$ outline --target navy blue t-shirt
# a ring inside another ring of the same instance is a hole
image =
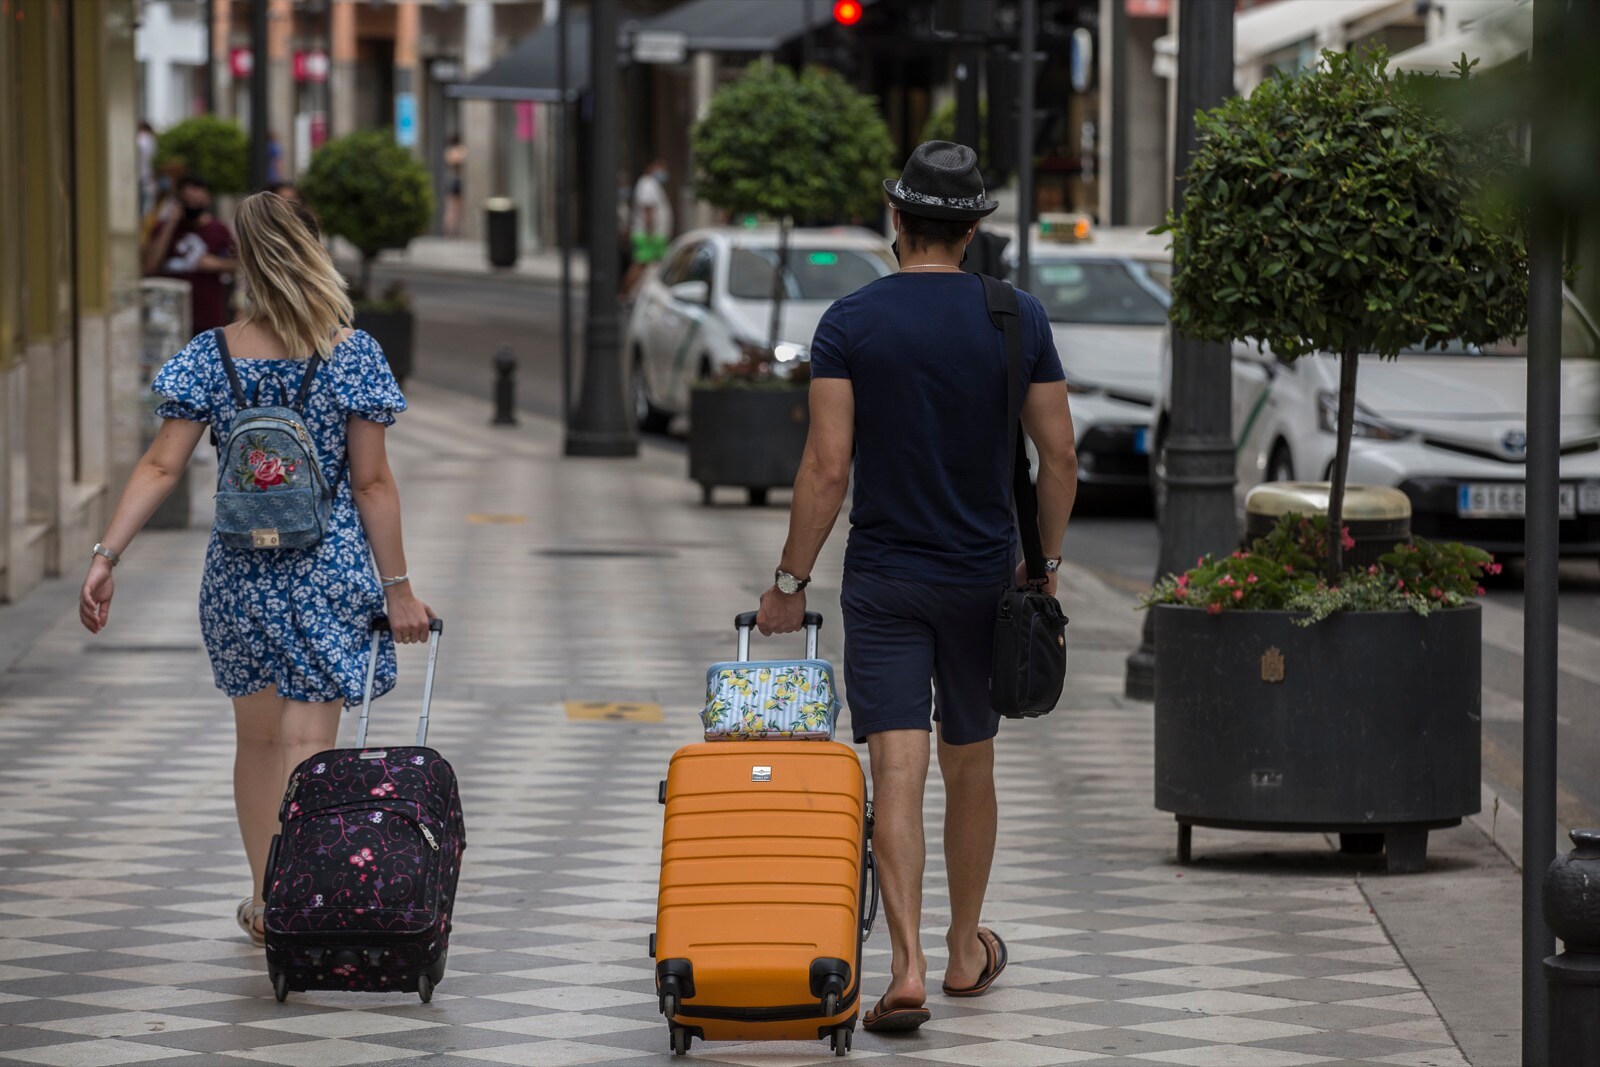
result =
[[[1006,365],[1003,336],[990,319],[980,277],[963,273],[889,274],[838,300],[823,314],[810,351],[812,377],[851,379],[855,405],[855,483],[845,569],[917,581],[970,585],[1002,583],[1009,572],[1015,535],[1009,500]],[[1059,382],[1065,376],[1042,305],[1034,296],[1019,291],[1025,382]]]

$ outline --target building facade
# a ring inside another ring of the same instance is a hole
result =
[[[135,1],[0,0],[0,139],[0,601],[15,600],[43,578],[76,568],[85,559],[138,452],[140,403],[136,378],[139,315],[135,28]]]

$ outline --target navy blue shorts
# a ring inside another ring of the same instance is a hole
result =
[[[939,723],[942,741],[954,745],[977,743],[997,736],[1000,717],[990,710],[989,689],[995,609],[999,599],[1000,585],[960,586],[926,584],[846,570],[841,595],[845,643],[844,677],[854,739],[862,744],[871,733],[900,729],[930,729],[930,718]]]

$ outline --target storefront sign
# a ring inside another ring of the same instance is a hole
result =
[[[633,41],[633,60],[641,63],[674,64],[683,62],[687,53],[687,35],[681,32],[645,31],[635,34]]]
[[[415,146],[417,141],[417,130],[416,99],[414,93],[402,92],[395,95],[395,140],[402,147],[411,148]]]
[[[327,53],[319,50],[312,51],[296,51],[293,57],[293,77],[296,82],[322,83],[327,80],[329,69],[329,59]]]
[[[251,49],[247,47],[235,47],[230,50],[229,57],[230,69],[234,78],[239,79],[247,78],[251,75],[253,68],[253,54]]]

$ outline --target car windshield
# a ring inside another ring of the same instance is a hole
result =
[[[1600,339],[1570,299],[1563,303],[1561,338],[1561,358],[1593,358],[1600,353]],[[1428,349],[1412,348],[1401,350],[1404,355],[1435,355],[1456,356],[1467,355],[1497,357],[1524,357],[1527,353],[1527,339],[1525,335],[1513,339],[1500,341],[1487,346],[1469,345],[1454,339],[1441,348]]]
[[[1075,259],[1034,259],[1032,268],[1031,291],[1042,301],[1050,321],[1073,324],[1158,326],[1167,323],[1167,308],[1170,301],[1170,266],[1164,262],[1143,262],[1128,260]]]
[[[786,299],[826,301],[835,300],[888,273],[890,266],[880,258],[862,250],[842,248],[790,247],[785,279]],[[777,251],[775,247],[740,247],[733,249],[730,257],[728,289],[730,296],[738,299],[767,300],[772,296]]]

